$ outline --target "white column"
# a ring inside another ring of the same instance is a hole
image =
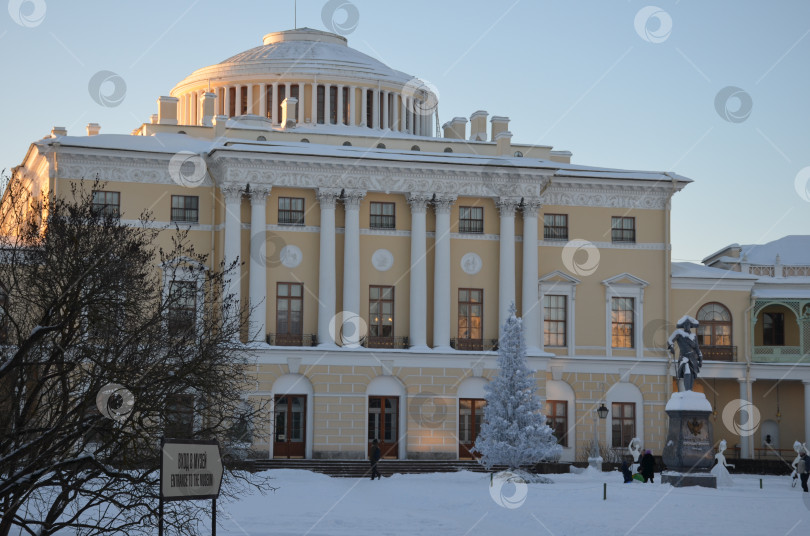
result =
[[[286,81],[285,86],[285,99],[291,98],[291,83]],[[281,118],[279,118],[279,123],[281,120]]]
[[[427,306],[426,255],[426,205],[432,196],[417,192],[409,194],[408,201],[411,207],[412,220],[411,225],[410,280],[410,326],[409,343],[412,348],[427,349],[426,332]]]
[[[337,85],[336,94],[337,92],[337,99],[336,103],[337,107],[336,114],[336,123],[340,125],[344,124],[343,109],[343,85]]]
[[[272,93],[271,114],[271,118],[272,124],[277,125],[280,119],[278,116],[278,82],[272,84]]]
[[[380,106],[380,93],[379,89],[374,89],[372,96],[372,103],[373,107],[372,124],[374,129],[380,129],[380,112],[379,114]]]
[[[253,84],[248,84],[247,87],[247,95],[246,93],[247,103],[246,110],[247,114],[254,114],[253,105]]]
[[[344,194],[345,222],[344,252],[343,291],[343,305],[344,317],[342,321],[345,325],[347,316],[351,318],[360,317],[360,287],[359,212],[361,201],[365,195],[365,191],[347,190]],[[360,338],[367,334],[354,330],[343,334],[351,346],[357,346],[360,342]],[[353,326],[358,327],[356,321]]]
[[[305,88],[305,84],[299,82],[298,86],[299,90],[298,105],[297,104],[298,122],[297,120],[298,125],[303,125],[305,121],[304,104]]]
[[[407,111],[406,104],[406,97],[400,93],[400,105],[399,128],[399,132],[406,132],[406,115]]]
[[[413,134],[417,136],[421,136],[421,119],[422,119],[418,100],[413,99],[414,119],[414,123]]]
[[[371,125],[366,125],[368,110],[368,97],[367,88],[364,87],[360,89],[362,93],[361,98],[362,102],[361,117],[360,125],[363,126],[370,127]]]
[[[356,122],[355,118],[356,114],[356,86],[350,86],[349,91],[349,111],[348,126],[355,126]]]
[[[222,89],[224,89],[224,106],[223,115],[230,117],[230,109],[231,103],[230,90],[231,86],[226,86]]]
[[[242,103],[241,100],[241,85],[238,83],[235,87],[235,116],[240,116],[241,114]]]
[[[753,432],[749,435],[741,435],[740,440],[741,452],[740,456],[744,459],[750,459],[754,457],[753,442]],[[752,402],[752,382],[755,380],[738,379],[740,390],[740,399],[747,402]],[[745,411],[738,411],[740,422],[737,424],[744,434],[748,433],[745,431],[751,429],[751,424],[747,421],[751,418],[749,413]]]
[[[232,263],[239,261],[231,272],[226,282],[225,293],[233,297],[235,302],[234,314],[241,310],[241,297],[240,293],[241,283],[240,251],[241,247],[241,206],[242,190],[241,186],[231,183],[226,183],[221,188],[225,203],[225,218],[224,247],[223,251],[225,268],[229,268]]]
[[[804,389],[804,418],[805,440],[810,449],[810,381],[803,381]]]
[[[508,318],[510,303],[515,301],[515,239],[514,218],[515,210],[519,200],[511,198],[500,198],[497,204],[500,212],[499,269],[499,315],[498,319],[499,333]]]
[[[266,92],[267,84],[262,82],[259,87],[260,92],[259,99],[259,115],[262,117],[266,117],[267,111],[267,101],[266,96],[267,90]]]
[[[400,131],[400,125],[399,121],[400,115],[400,107],[398,101],[399,93],[393,93],[392,101],[392,105],[393,123],[391,127],[393,131]]]
[[[335,314],[336,296],[335,285],[336,281],[335,258],[335,206],[336,200],[340,193],[339,189],[318,189],[317,196],[321,208],[320,221],[320,248],[319,265],[318,310],[318,331],[317,335],[319,346],[335,346],[335,342],[330,331],[330,324]]]
[[[267,292],[267,267],[265,250],[266,246],[266,201],[270,191],[270,186],[257,186],[251,185],[250,194],[251,205],[250,244],[249,299],[249,323],[248,340],[255,342],[266,342]]]
[[[436,221],[435,246],[434,284],[433,288],[434,300],[434,312],[433,347],[442,350],[450,350],[450,320],[451,288],[450,243],[450,213],[452,205],[455,201],[455,197],[446,195],[437,196],[434,203]]]
[[[389,129],[389,123],[388,119],[389,105],[388,98],[389,92],[387,91],[382,91],[381,95],[383,102],[382,110],[383,114],[383,119],[381,127],[383,129]]]
[[[324,84],[324,122],[328,125],[332,124],[331,121],[331,100],[330,96],[331,90],[331,84]]]
[[[538,230],[538,210],[540,206],[539,200],[533,199],[524,199],[523,206],[523,259],[522,282],[522,315],[527,352],[536,353],[540,351],[539,337],[543,332],[543,326],[540,325],[541,311],[542,304],[538,302]]]
[[[318,107],[317,100],[317,84],[312,82],[311,105],[311,121],[313,126],[317,124],[317,105]]]

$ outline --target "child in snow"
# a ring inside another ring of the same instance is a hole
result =
[[[650,450],[646,450],[644,455],[642,456],[640,464],[640,471],[644,479],[645,484],[649,480],[650,483],[654,483],[655,460]]]
[[[628,483],[632,482],[633,478],[632,474],[629,468],[629,466],[626,460],[622,460],[621,471],[624,479],[624,483]]]
[[[375,437],[372,443],[372,451],[370,456],[371,470],[371,480],[374,480],[375,476],[379,479],[381,479],[381,475],[378,470],[377,466],[378,462],[381,457],[381,452],[378,441]]]

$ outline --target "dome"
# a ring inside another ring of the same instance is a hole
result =
[[[233,118],[243,116],[258,116],[269,119],[269,124],[284,129],[299,126],[341,126],[395,131],[418,136],[432,136],[438,101],[437,92],[420,79],[389,67],[380,61],[349,47],[345,36],[307,28],[270,33],[264,36],[262,45],[237,54],[219,63],[195,71],[174,87],[170,95],[178,99],[178,122],[184,125],[210,125],[215,114]]]
[[[334,77],[355,80],[359,85],[366,84],[389,83],[395,87],[401,87],[416,77],[393,69],[381,62],[348,46],[346,37],[310,28],[270,33],[264,36],[262,45],[237,54],[217,64],[195,71],[175,87],[175,92],[193,84],[221,78],[236,79],[247,77],[272,77],[274,81],[278,78],[298,78],[303,74],[309,78],[316,76],[324,78]]]

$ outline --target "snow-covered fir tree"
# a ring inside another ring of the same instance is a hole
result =
[[[481,456],[481,461],[488,469],[494,465],[507,465],[511,470],[546,460],[555,460],[561,455],[561,449],[541,410],[541,403],[536,393],[536,382],[526,360],[526,350],[522,322],[515,314],[516,308],[512,302],[509,317],[504,326],[499,342],[498,375],[485,386],[487,404],[484,410],[484,420],[474,448]]]

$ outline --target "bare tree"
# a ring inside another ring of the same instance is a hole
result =
[[[7,185],[0,208],[0,420],[0,536],[16,533],[46,535],[68,528],[81,535],[113,533],[153,534],[158,518],[160,436],[196,439],[218,438],[229,455],[248,444],[252,421],[264,417],[265,407],[247,404],[244,398],[249,357],[237,337],[244,327],[235,297],[222,294],[233,266],[210,266],[207,257],[195,251],[184,231],[157,229],[146,213],[135,226],[122,223],[115,207],[100,203],[93,193],[104,189],[97,180],[90,191],[78,185],[64,198],[35,195],[15,176]],[[167,534],[197,534],[205,528],[211,506],[206,502],[167,503],[165,523]],[[245,490],[270,490],[266,479],[230,468],[224,476],[222,494],[232,498]],[[171,243],[161,249],[159,238],[171,233]]]

